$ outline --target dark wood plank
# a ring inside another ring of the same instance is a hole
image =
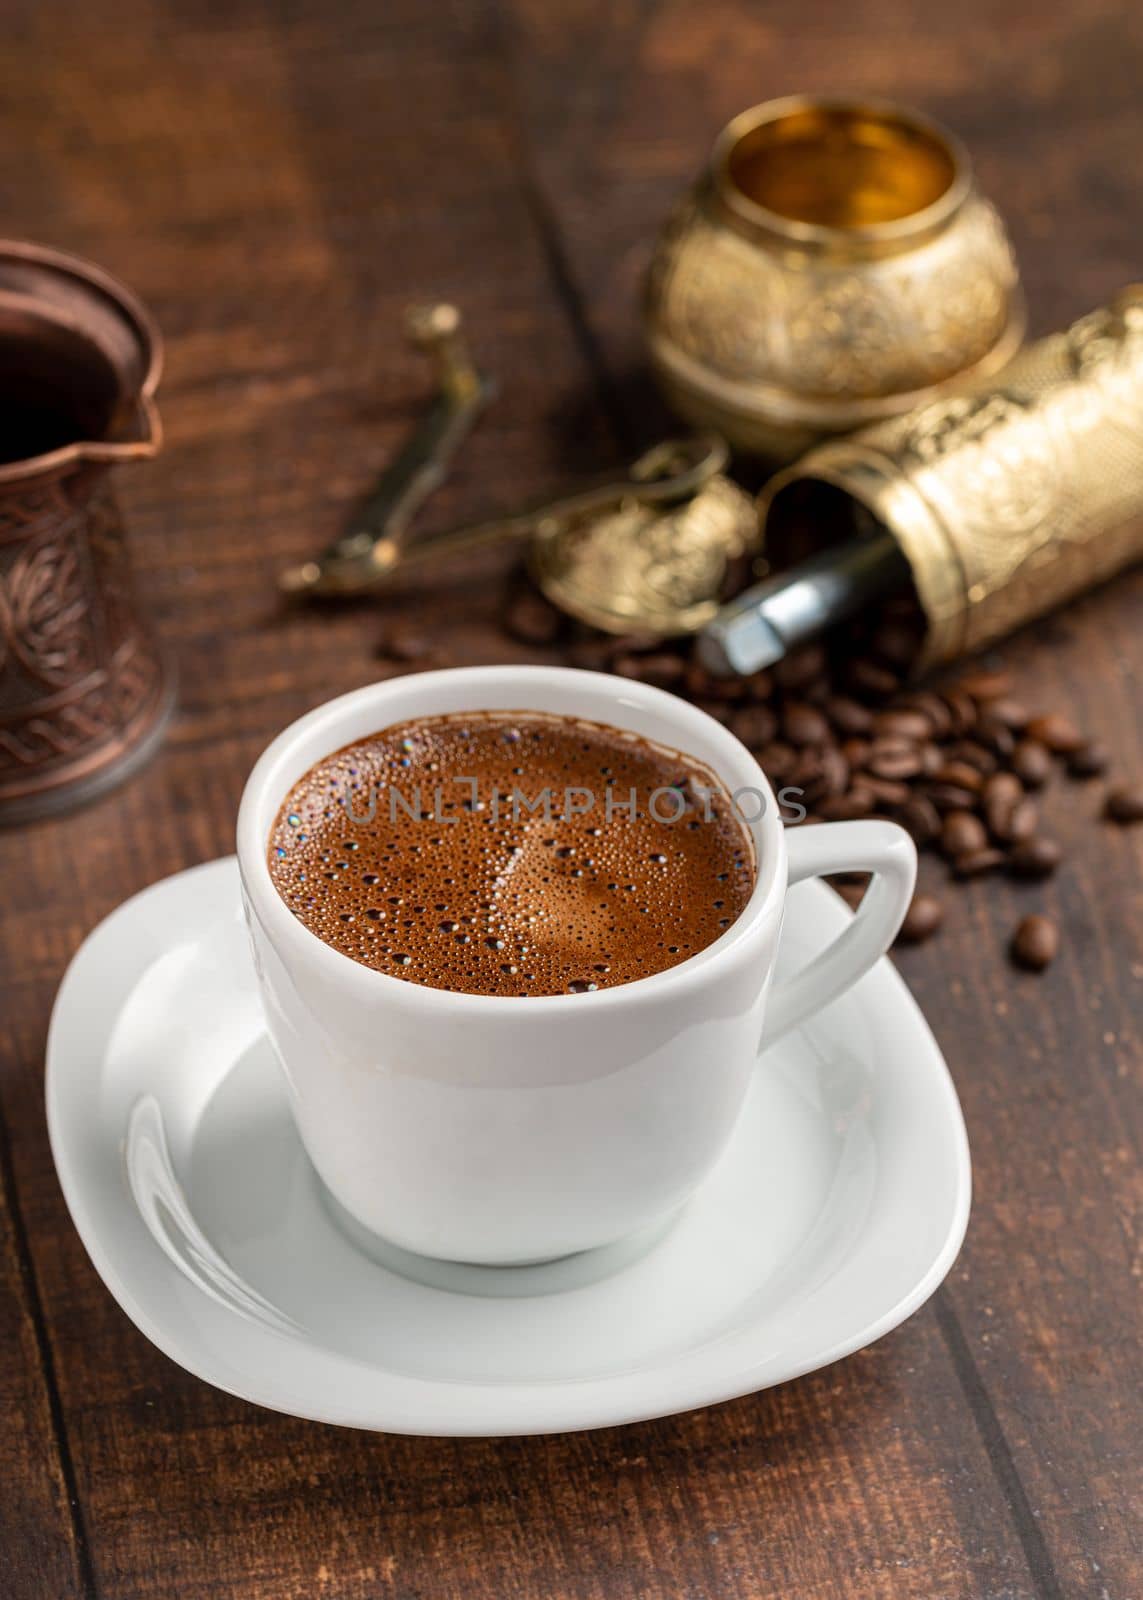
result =
[[[1049,1554],[1063,1594],[1129,1591],[1140,1582],[1140,1549],[1131,1522],[1140,1494],[1137,1170],[1143,1125],[1139,1093],[1143,975],[1143,839],[1099,820],[1101,785],[1075,784],[1051,790],[1043,805],[1046,823],[1066,851],[1066,865],[1049,887],[978,886],[960,900],[944,948],[909,952],[901,967],[947,1046],[965,1107],[976,1165],[975,1221],[947,1297],[956,1325],[945,1330],[958,1361],[971,1361],[998,1426],[996,1460],[1014,1467],[1024,1487],[1023,1532]],[[1065,707],[1108,739],[1121,772],[1143,771],[1139,718],[1138,643],[1143,625],[1143,575],[1135,574],[1006,651],[1026,699]],[[1062,957],[1041,982],[1013,972],[1002,959],[1006,937],[1021,914],[1043,908],[1065,929]]]
[[[454,294],[505,391],[432,514],[442,520],[531,494],[608,460],[665,425],[639,371],[632,294],[651,231],[723,117],[767,92],[846,81],[928,103],[971,137],[988,185],[1013,216],[1042,323],[1082,307],[1131,273],[1127,92],[1139,63],[1127,4],[1053,5],[1017,23],[1044,65],[1014,86],[1007,54],[981,66],[982,0],[935,33],[917,10],[821,7],[775,20],[746,7],[514,6],[506,22],[489,7],[200,5],[124,0],[111,16],[66,0],[26,1],[8,47],[0,176],[10,228],[92,254],[136,284],[168,332],[167,453],[122,483],[143,575],[183,671],[182,711],[165,753],[128,788],[74,818],[0,838],[0,967],[13,1058],[0,1086],[13,1160],[100,1595],[264,1596],[745,1594],[811,1600],[1028,1600],[1140,1587],[1126,1519],[1131,1420],[1127,1164],[1138,1048],[1138,905],[1126,897],[1138,841],[1088,828],[1083,790],[1055,801],[1073,862],[1057,889],[1073,934],[1045,983],[1015,981],[994,957],[1016,904],[980,890],[958,897],[945,938],[906,963],[958,1075],[978,1159],[977,1216],[962,1265],[936,1304],[862,1357],[781,1390],[680,1419],[549,1441],[456,1442],[373,1438],[279,1419],[205,1388],[153,1352],[110,1302],[81,1253],[50,1173],[39,1098],[44,1027],[54,985],[83,932],[128,894],[168,872],[227,850],[243,775],[264,739],[305,706],[389,670],[375,647],[393,617],[447,638],[456,661],[528,656],[496,628],[508,555],[482,557],[453,582],[328,617],[276,611],[273,573],[329,536],[395,444],[424,391],[424,373],[398,340],[400,308],[414,296]],[[1058,696],[1109,738],[1139,735],[1130,670],[1139,582],[1087,603],[1014,654],[1030,695]],[[69,1559],[66,1526],[10,1545],[22,1581]],[[1062,243],[1044,229],[1061,196],[1073,207]]]
[[[17,1600],[84,1600],[92,1593],[90,1568],[47,1336],[22,1216],[15,1208],[11,1153],[6,1127],[0,1122],[0,1441],[0,1469],[4,1482],[3,1537],[0,1541],[0,1592]]]

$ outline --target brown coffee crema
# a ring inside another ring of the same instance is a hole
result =
[[[608,725],[521,711],[439,716],[395,725],[322,759],[292,788],[275,821],[269,842],[270,875],[287,906],[321,940],[369,968],[433,988],[488,995],[536,996],[584,992],[623,984],[678,964],[718,939],[740,914],[752,892],[757,874],[752,841],[729,796],[712,773],[691,758]]]

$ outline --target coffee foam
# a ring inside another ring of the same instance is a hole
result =
[[[459,715],[402,723],[338,751],[313,767],[292,789],[272,826],[268,860],[275,887],[295,915],[324,942],[370,968],[432,988],[509,996],[586,992],[629,982],[679,963],[719,938],[739,915],[755,886],[752,840],[713,775],[693,759],[606,725],[524,711]],[[547,793],[550,815],[526,807]]]

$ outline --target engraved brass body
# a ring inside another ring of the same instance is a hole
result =
[[[1019,348],[1025,319],[1015,264],[1000,216],[976,188],[964,149],[951,135],[917,114],[894,106],[796,98],[756,106],[733,120],[718,139],[707,171],[671,214],[656,249],[645,293],[645,326],[652,365],[671,405],[691,424],[720,431],[734,447],[784,463],[824,439],[922,405],[950,381],[995,373]]]
[[[761,503],[767,552],[777,566],[805,552],[796,546],[809,523],[842,538],[857,507],[892,532],[906,558],[929,628],[918,670],[976,650],[1143,558],[1143,285],[1135,285],[1067,329],[1028,346],[997,379],[970,385],[903,417],[819,448],[769,483]]]

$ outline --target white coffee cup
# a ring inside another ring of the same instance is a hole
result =
[[[909,904],[916,873],[916,851],[907,833],[889,822],[869,820],[784,829],[773,792],[753,756],[710,716],[670,694],[623,678],[559,668],[504,666],[427,672],[374,684],[321,706],[280,733],[253,768],[241,801],[237,844],[247,917],[268,1028],[284,1069],[301,1138],[318,1173],[337,1202],[366,1230],[417,1255],[499,1265],[539,1261],[610,1244],[665,1220],[685,1202],[717,1160],[738,1117],[759,1051],[853,984],[890,945]],[[268,839],[279,808],[292,785],[326,755],[394,723],[448,713],[498,710],[570,715],[616,726],[698,758],[734,794],[753,837],[759,869],[753,894],[739,917],[716,942],[679,965],[622,986],[581,994],[511,998],[437,990],[373,971],[323,942],[293,915],[275,889],[267,864]],[[799,974],[771,988],[787,883],[851,869],[875,874],[853,923]]]

